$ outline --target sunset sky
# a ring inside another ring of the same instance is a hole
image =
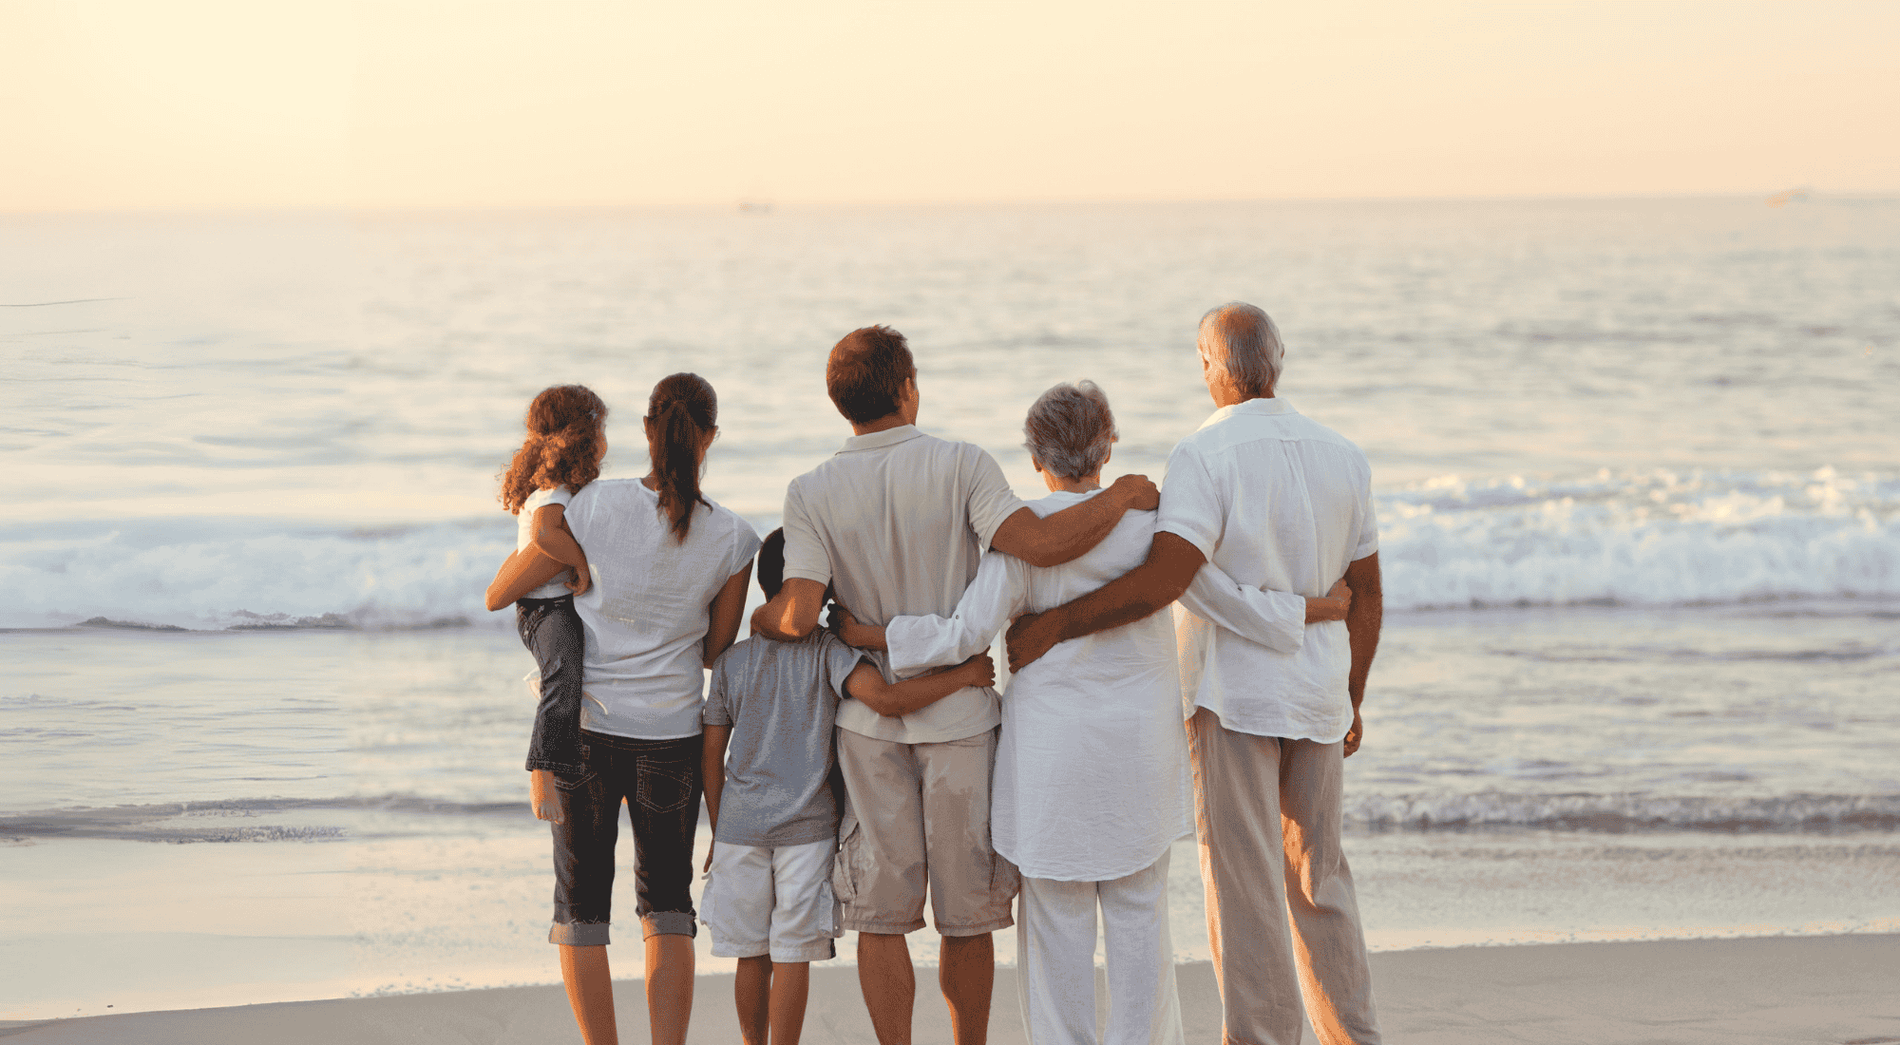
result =
[[[1900,3],[1432,3],[804,2],[260,2],[256,0],[0,0],[0,211],[321,207],[637,206],[770,200],[780,204],[1305,197],[1768,193],[1800,184],[1838,193],[1900,193]]]

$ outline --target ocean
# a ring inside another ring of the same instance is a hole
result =
[[[608,476],[645,473],[638,419],[653,381],[679,369],[708,377],[722,403],[705,489],[764,531],[776,525],[785,483],[832,452],[849,432],[823,394],[824,353],[848,329],[880,321],[906,332],[919,358],[923,429],[985,446],[1025,497],[1041,489],[1020,446],[1022,412],[1052,382],[1090,377],[1108,392],[1122,435],[1108,470],[1162,477],[1168,449],[1211,411],[1193,351],[1196,319],[1213,304],[1246,299],[1273,313],[1289,345],[1281,395],[1363,446],[1373,463],[1388,623],[1366,697],[1367,746],[1346,764],[1348,849],[1374,949],[1572,940],[1900,930],[1900,257],[1900,200],[1815,198],[1777,208],[1749,199],[1320,202],[414,214],[0,216],[0,455],[15,492],[0,523],[0,923],[0,1019],[557,981],[545,930],[551,886],[545,829],[525,808],[528,654],[480,594],[514,538],[494,491],[531,395],[550,383],[588,383],[610,404]],[[1192,844],[1173,855],[1174,938],[1182,959],[1207,956]]]

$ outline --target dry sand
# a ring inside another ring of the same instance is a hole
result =
[[[1372,956],[1381,1020],[1388,1041],[1410,1045],[1505,1042],[1646,1043],[1900,1043],[1900,935],[1849,935],[1444,949],[1381,953]],[[26,1045],[57,1043],[184,1045],[343,1043],[517,1043],[539,1045],[580,1040],[560,988],[549,986],[147,1013],[38,1022],[0,1023],[0,1038]],[[804,1040],[820,1045],[873,1042],[851,966],[816,968]],[[1189,1043],[1219,1041],[1219,1010],[1209,965],[1195,962],[1179,968]],[[691,1041],[738,1042],[729,976],[706,976],[699,980]],[[1009,1045],[1023,1042],[1012,969],[999,969],[990,1042]],[[921,969],[915,1045],[949,1043],[947,1020],[929,970]],[[647,1041],[640,980],[617,983],[619,1021],[626,1043]]]

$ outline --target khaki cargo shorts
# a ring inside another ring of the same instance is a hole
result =
[[[897,936],[925,927],[923,912],[927,886],[935,928],[944,936],[975,936],[1012,925],[1011,903],[1020,888],[1017,868],[990,848],[990,790],[998,734],[995,728],[965,739],[935,743],[905,744],[879,740],[839,728],[836,747],[849,798],[833,875],[834,892],[843,906],[844,929]]]

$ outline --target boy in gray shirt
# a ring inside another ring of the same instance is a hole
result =
[[[808,990],[809,962],[835,956],[834,939],[843,934],[832,882],[839,804],[833,790],[835,712],[840,698],[851,696],[884,716],[906,715],[964,687],[993,685],[995,669],[986,654],[939,673],[888,684],[871,660],[823,629],[795,642],[778,642],[756,632],[733,646],[713,665],[710,692],[702,712],[704,793],[715,835],[700,910],[716,956],[739,958],[734,995],[743,1037],[749,1042],[769,1039],[793,1045],[799,1038]],[[767,537],[758,557],[758,581],[768,601],[782,585],[784,536],[781,529]]]

